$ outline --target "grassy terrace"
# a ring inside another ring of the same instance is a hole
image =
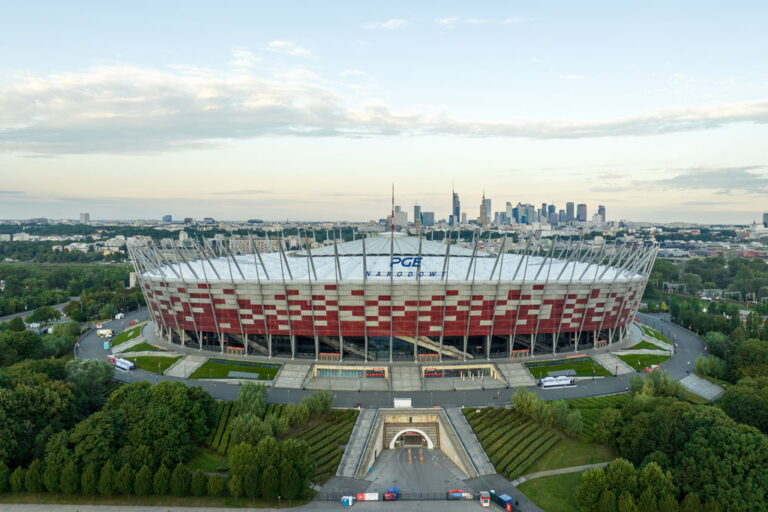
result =
[[[531,362],[526,363],[526,366],[530,371],[534,378],[540,378],[547,377],[550,372],[569,370],[574,374],[578,376],[592,376],[594,371],[594,375],[599,376],[611,376],[612,374],[602,366],[595,362],[589,357],[579,357],[579,358],[556,360],[549,361]]]
[[[136,338],[141,334],[141,329],[143,325],[146,321],[144,321],[126,330],[121,333],[117,334],[114,338],[112,342],[112,346],[117,346],[121,344]]]
[[[627,354],[616,356],[637,371],[642,371],[643,369],[652,365],[658,365],[668,360],[670,356],[666,355],[640,354]]]
[[[153,345],[146,342],[142,342],[138,344],[131,347],[126,350],[126,352],[130,352],[151,351],[159,351],[162,350]]]
[[[281,366],[280,364],[270,363],[263,363],[235,360],[211,358],[198,368],[190,377],[191,379],[212,378],[228,378],[230,371],[242,372],[247,373],[254,374],[253,380],[273,380]]]
[[[183,356],[172,357],[154,356],[140,356],[138,357],[130,357],[129,360],[134,361],[138,369],[144,370],[153,373],[162,373]],[[159,366],[159,372],[158,371],[158,364]]]
[[[665,349],[650,342],[644,340],[636,344],[626,348],[626,350],[638,350],[642,349],[655,350],[663,350]]]
[[[667,344],[671,344],[668,338],[662,334],[655,330],[643,325],[642,328],[645,334]]]

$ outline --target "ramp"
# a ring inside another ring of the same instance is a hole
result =
[[[690,374],[680,381],[690,392],[705,398],[711,401],[715,400],[721,396],[724,392],[723,388],[700,377],[694,374]]]
[[[636,371],[617,357],[610,353],[604,353],[600,354],[591,354],[592,359],[596,361],[612,374],[618,373],[618,375],[631,374],[637,373]]]
[[[486,454],[468,422],[459,408],[455,407],[444,407],[445,412],[456,433],[480,476],[494,474],[496,470]]]
[[[342,458],[337,469],[336,476],[354,478],[356,474],[369,436],[378,413],[378,409],[370,408],[366,408],[361,411],[357,419],[344,451]]]

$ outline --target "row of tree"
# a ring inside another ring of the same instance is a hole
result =
[[[94,292],[84,292],[78,300],[71,301],[63,307],[63,312],[72,319],[79,322],[86,322],[94,320],[112,319],[118,312],[129,312],[137,309],[145,304],[144,297],[139,288],[120,289]]]
[[[77,250],[71,251],[53,250],[54,245],[60,245],[60,242],[44,241],[15,241],[13,242],[0,242],[0,259],[4,260],[8,259],[23,262],[46,263],[87,263],[107,261],[121,261],[125,259],[125,254],[118,253],[104,254],[93,251],[85,252]]]
[[[580,412],[576,409],[571,409],[563,400],[546,401],[542,400],[533,392],[531,392],[519,386],[511,398],[515,408],[532,419],[536,422],[547,427],[557,428],[569,436],[574,437],[578,436],[582,432],[583,426],[583,421]]]

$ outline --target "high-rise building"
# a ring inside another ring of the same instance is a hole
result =
[[[421,212],[421,219],[423,225],[426,226],[433,226],[434,224],[434,212],[429,212],[423,211],[425,212]]]
[[[599,204],[598,209],[599,222],[604,223],[606,222],[606,216],[605,207],[604,205],[600,205]]]
[[[577,207],[577,220],[581,222],[586,222],[587,220],[587,205],[585,204],[578,204]]]
[[[80,223],[83,224],[88,224],[90,221],[90,214],[88,213],[81,213],[80,216]]]
[[[453,191],[452,194],[452,215],[453,221],[452,225],[454,226],[458,225],[458,224],[461,219],[461,213],[460,202],[458,194]]]
[[[184,220],[184,224],[192,224],[193,222],[193,218],[191,217],[185,217]]]
[[[764,227],[768,227],[768,213],[763,213],[763,223]]]
[[[172,215],[164,215],[162,218],[162,222],[168,223],[172,222]]]
[[[484,193],[480,205],[480,215],[478,219],[478,224],[481,226],[487,226],[489,223],[489,204],[490,200],[486,200]]]
[[[572,202],[567,202],[566,205],[566,222],[573,222],[575,219],[574,203]]]
[[[408,222],[407,216],[407,212],[403,211],[400,206],[395,206],[394,213],[394,220],[391,216],[387,219],[389,223],[394,224],[395,228],[407,228]]]
[[[414,222],[417,226],[423,224],[423,220],[421,208],[417,203],[415,206],[414,204]]]
[[[547,219],[548,223],[552,224],[556,224],[558,221],[556,210],[556,206],[553,204],[548,205]]]
[[[507,225],[511,225],[513,223],[514,219],[513,211],[513,207],[511,202],[506,202],[505,220],[506,220],[505,224]]]
[[[466,212],[462,212],[461,215],[461,223],[462,225],[466,225],[467,223],[467,214]]]
[[[567,222],[567,216],[566,211],[561,209],[558,214],[558,222],[562,224]]]
[[[540,222],[546,222],[548,216],[548,212],[547,203],[543,202],[541,206],[541,209],[539,213],[540,218],[539,219]]]
[[[491,200],[490,198],[486,198],[484,197],[483,200],[485,203],[487,208],[487,212],[489,219],[490,219],[492,212]],[[484,195],[484,193],[483,191],[483,197]]]

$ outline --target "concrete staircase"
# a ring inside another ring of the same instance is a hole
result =
[[[456,407],[444,407],[445,412],[479,475],[488,475],[496,473],[496,471],[462,412],[460,408]]]
[[[616,374],[616,370],[618,367],[618,375],[631,374],[637,373],[636,371],[617,357],[615,357],[612,353],[592,354],[592,358],[612,374]]]
[[[368,438],[378,413],[378,409],[372,408],[367,408],[361,410],[344,451],[343,455],[337,470],[336,476],[355,478],[356,473]]]
[[[420,372],[421,372],[419,367],[415,365],[393,365],[391,368],[391,373],[392,391],[420,391],[422,387]]]

